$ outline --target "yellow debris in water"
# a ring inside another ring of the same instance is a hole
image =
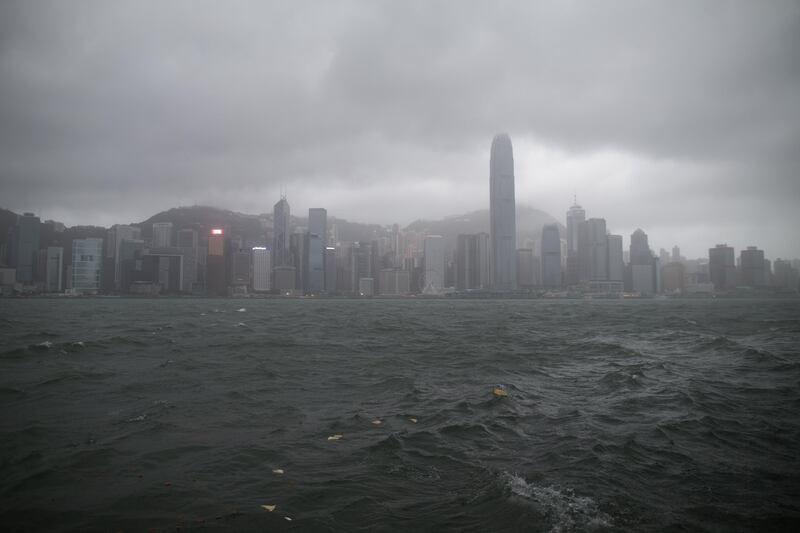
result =
[[[500,387],[495,387],[493,392],[496,397],[507,397],[508,395],[507,391],[504,388]]]
[[[409,421],[413,423],[417,423],[419,421],[415,418],[409,418]]]
[[[344,436],[341,434],[337,434],[327,437],[328,441],[334,441],[339,440]]]
[[[382,423],[382,421],[378,419],[376,419],[372,421],[373,426],[374,425],[381,425]]]
[[[287,516],[283,517],[285,518],[285,520],[289,521],[293,521],[291,520],[293,519]]]
[[[284,470],[282,469],[273,469],[272,472],[273,474],[280,475],[284,474]]]
[[[262,508],[269,512],[273,512],[276,508],[276,505],[261,505]]]

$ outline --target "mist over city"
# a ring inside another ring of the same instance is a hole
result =
[[[800,3],[702,0],[586,2],[540,1],[189,1],[15,0],[0,2],[0,522],[9,532],[136,531],[530,531],[535,532],[800,531],[800,416],[800,60]]]

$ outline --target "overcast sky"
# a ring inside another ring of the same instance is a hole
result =
[[[0,206],[74,224],[108,225],[143,220],[158,211],[179,205],[205,204],[251,213],[270,212],[283,186],[294,214],[304,215],[308,207],[326,207],[331,215],[357,221],[402,224],[489,207],[488,159],[492,136],[508,131],[515,146],[517,202],[543,209],[563,221],[575,193],[590,217],[604,217],[610,230],[628,237],[637,226],[648,232],[653,249],[679,244],[687,256],[701,256],[716,243],[760,246],[770,258],[800,255],[800,1],[712,1],[394,2],[78,1],[44,1],[0,2]]]

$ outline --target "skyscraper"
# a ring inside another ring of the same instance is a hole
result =
[[[291,265],[290,242],[290,207],[284,196],[274,206],[273,214],[274,236],[272,251],[274,266],[286,266]]]
[[[307,289],[308,293],[319,293],[326,289],[325,284],[325,261],[326,257],[325,253],[327,242],[327,211],[323,208],[310,208],[308,218],[308,237],[306,241],[308,249],[306,253],[307,259],[307,271],[306,275]]]
[[[254,291],[269,291],[271,288],[271,264],[270,257],[271,251],[265,247],[252,247],[252,273],[252,285]]]
[[[489,235],[485,233],[477,234],[460,234],[457,238],[455,261],[455,285],[458,290],[475,289],[488,289],[489,273]]]
[[[543,226],[541,239],[542,275],[542,286],[549,288],[559,288],[562,282],[561,269],[561,243],[557,224],[548,224]]]
[[[207,267],[206,280],[206,288],[208,296],[225,296],[227,292],[225,255],[225,243],[224,230],[221,228],[212,228],[208,237],[208,256],[206,262]]]
[[[637,229],[631,235],[630,244],[631,289],[635,292],[642,294],[654,294],[657,288],[655,259],[649,246],[647,234],[642,229]]]
[[[767,273],[765,269],[764,251],[758,249],[754,246],[749,246],[747,249],[740,252],[741,281],[743,286],[752,287],[761,287],[767,285]]]
[[[97,238],[73,239],[72,258],[72,286],[75,291],[83,293],[95,294],[100,290],[100,277],[102,262],[103,239]]]
[[[32,213],[25,213],[18,217],[13,232],[12,255],[12,265],[16,267],[16,280],[24,284],[32,284],[35,280],[35,275],[37,260],[37,252],[39,251],[40,231],[40,219]]]
[[[513,151],[510,139],[507,134],[499,134],[494,137],[491,147],[490,160],[490,234],[492,252],[491,259],[492,285],[495,290],[512,290],[516,288],[517,277],[516,272],[516,228]]]
[[[579,271],[579,248],[578,250],[580,224],[585,221],[585,210],[575,202],[568,211],[566,217],[567,245],[565,281],[567,285],[574,285],[578,284],[580,280]]]
[[[736,287],[736,271],[734,255],[734,249],[726,244],[719,244],[714,248],[709,249],[709,277],[716,291],[722,291]]]
[[[579,278],[582,283],[594,281],[608,281],[608,244],[605,219],[599,218],[591,218],[578,224],[578,270]]]

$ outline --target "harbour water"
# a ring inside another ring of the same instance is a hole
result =
[[[372,300],[34,299],[0,301],[0,522],[4,531],[640,531],[800,531],[800,300],[561,301],[529,300]],[[496,385],[508,392],[506,398],[493,395]]]

